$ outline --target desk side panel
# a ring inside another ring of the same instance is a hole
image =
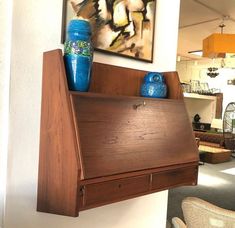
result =
[[[43,76],[41,114],[40,148],[38,186],[38,192],[37,211],[66,215],[73,216],[78,216],[78,207],[77,203],[78,185],[80,176],[78,153],[77,145],[71,107],[67,85],[63,60],[61,50],[49,51],[51,52],[44,53],[43,64]]]

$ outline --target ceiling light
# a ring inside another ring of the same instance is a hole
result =
[[[219,72],[217,72],[218,70],[219,69],[214,67],[210,67],[206,69],[208,70],[207,75],[208,76],[212,78],[214,78],[219,75]]]
[[[190,51],[187,53],[191,54],[196,55],[201,57],[202,55],[202,50],[198,50],[194,51]]]
[[[227,53],[235,53],[235,34],[225,34],[224,31],[224,27],[226,27],[224,21],[230,19],[230,17],[228,14],[227,16],[223,16],[222,19],[221,24],[220,22],[219,26],[221,30],[221,33],[214,33],[209,36],[203,40],[203,57],[215,58],[219,57],[221,58],[225,58]]]
[[[228,53],[235,53],[235,34],[224,34],[214,33],[203,40],[203,57],[207,57],[212,58],[220,57],[224,58],[227,52]]]

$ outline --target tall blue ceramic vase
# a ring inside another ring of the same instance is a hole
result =
[[[91,43],[91,28],[89,22],[84,20],[74,19],[76,20],[71,20],[68,26],[67,31],[67,38],[64,45],[64,57],[66,72],[68,83],[69,89],[75,91],[80,91],[84,92],[88,91],[90,82],[91,71],[93,58],[93,49]]]

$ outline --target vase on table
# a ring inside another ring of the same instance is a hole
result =
[[[66,72],[68,83],[69,89],[75,91],[79,91],[84,92],[88,91],[90,83],[91,72],[93,57],[93,50],[91,42],[91,27],[88,21],[79,19],[75,19],[70,21],[67,29],[67,38],[64,44],[64,57]]]

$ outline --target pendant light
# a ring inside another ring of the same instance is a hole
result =
[[[223,20],[221,24],[219,26],[221,29],[221,33],[214,33],[209,36],[203,40],[203,57],[216,58],[224,58],[227,52],[228,53],[235,53],[235,34],[227,34],[223,33],[223,30],[225,26],[224,22],[223,24],[224,19],[223,17]]]

